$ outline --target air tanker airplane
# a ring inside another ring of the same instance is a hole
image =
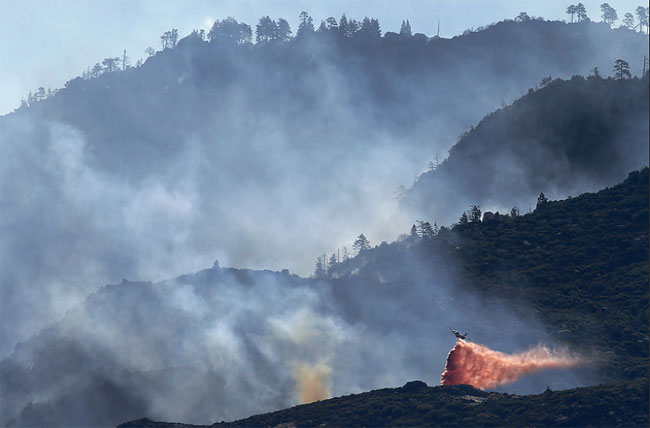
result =
[[[458,331],[455,330],[450,327],[448,327],[452,332],[455,336],[456,338],[467,341],[471,341],[468,337],[468,336],[467,332],[466,332],[462,334]]]

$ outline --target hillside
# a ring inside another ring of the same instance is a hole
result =
[[[208,426],[224,428],[265,427],[365,427],[369,426],[394,427],[455,426],[495,426],[616,427],[642,427],[648,425],[648,379],[636,381],[559,391],[550,391],[537,395],[522,396],[496,393],[487,393],[465,385],[436,387],[427,387],[425,383],[417,381],[409,382],[401,388],[385,389],[331,399],[228,423],[221,422]],[[177,423],[156,422],[146,419],[141,419],[121,424],[117,428],[191,428],[200,426]]]
[[[562,198],[588,190],[592,191],[617,182],[624,178],[628,171],[648,164],[649,111],[648,106],[648,79],[612,80],[592,76],[586,79],[576,76],[567,81],[554,80],[538,90],[530,92],[509,106],[489,114],[463,136],[449,151],[449,157],[434,170],[421,175],[402,203],[403,208],[410,209],[416,214],[435,218],[443,224],[455,220],[454,215],[472,204],[508,211],[518,205],[523,212],[541,191],[553,198]]]
[[[368,38],[341,37],[329,31],[280,43],[238,44],[218,37],[209,42],[194,34],[180,40],[176,47],[158,52],[138,67],[107,72],[90,79],[75,78],[54,95],[0,118],[1,236],[2,313],[0,355],[7,356],[16,344],[60,317],[101,285],[125,278],[162,279],[208,266],[215,257],[233,267],[288,269],[305,275],[312,270],[312,255],[324,248],[340,247],[362,229],[374,240],[391,239],[406,226],[398,222],[384,222],[385,213],[394,209],[393,191],[400,184],[407,185],[437,152],[444,153],[460,133],[499,106],[518,98],[545,76],[566,78],[598,66],[606,76],[617,58],[628,59],[635,74],[648,44],[648,36],[629,30],[612,30],[606,24],[533,21],[518,23],[509,20],[451,39],[387,35]]]
[[[159,283],[124,282],[103,288],[66,315],[65,319],[16,347],[14,353],[0,362],[0,388],[11,393],[2,398],[3,426],[66,426],[113,425],[147,415],[156,420],[180,420],[195,424],[234,419],[290,407],[300,401],[296,367],[325,372],[330,396],[336,396],[398,385],[415,378],[438,384],[447,353],[455,341],[446,326],[467,329],[473,339],[503,352],[513,352],[540,343],[565,346],[593,363],[580,369],[541,372],[499,389],[509,393],[540,393],[548,386],[554,390],[648,377],[648,211],[649,178],[647,169],[631,173],[625,182],[599,192],[547,203],[525,216],[487,215],[484,221],[442,230],[436,237],[410,237],[390,244],[384,243],[332,268],[327,279],[306,279],[284,272],[238,270],[217,267]],[[592,414],[598,424],[607,425],[615,418],[636,424],[647,420],[647,410],[635,413],[624,411],[647,395],[647,380],[556,393],[560,404],[583,400],[610,403],[596,407],[611,409],[613,414]],[[510,409],[507,395],[493,395],[506,400],[487,413],[512,412],[513,426],[520,421],[518,411]],[[577,406],[564,416],[568,425],[590,408]],[[544,408],[547,395],[528,398]],[[527,420],[542,421],[546,416],[532,411]],[[482,420],[493,418],[480,412],[466,416]],[[630,401],[618,398],[629,393]]]
[[[332,274],[345,278],[354,275],[384,275],[398,264],[414,258],[426,264],[444,266],[445,262],[455,261],[452,276],[460,289],[479,293],[486,298],[505,298],[515,306],[519,304],[534,312],[548,329],[552,329],[554,338],[580,348],[591,348],[603,353],[601,376],[609,380],[624,378],[648,377],[649,314],[648,309],[648,232],[649,179],[647,167],[629,174],[624,183],[593,193],[586,193],[574,198],[546,203],[529,214],[514,217],[497,213],[487,213],[483,221],[442,229],[436,237],[410,239],[373,250],[340,267]]]

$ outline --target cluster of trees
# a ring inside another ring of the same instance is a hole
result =
[[[468,211],[464,211],[461,215],[459,219],[459,224],[464,225],[470,223],[480,222],[482,214],[481,210],[479,206],[473,203]]]
[[[97,63],[82,73],[82,78],[87,80],[92,78],[96,78],[105,73],[111,73],[119,70],[123,71],[131,67],[131,63],[125,49],[121,57],[112,57],[104,58],[102,61]],[[135,67],[139,67],[143,62],[141,58],[135,63]],[[148,52],[153,48],[149,48],[144,52]]]
[[[574,15],[576,18],[577,22],[589,21],[588,18],[585,6],[581,2],[576,5],[569,5],[567,8],[566,13],[571,16],[571,22],[574,23]]]
[[[307,12],[304,11],[299,14],[299,25],[295,36],[300,39],[308,36],[316,32],[336,35],[349,38],[377,38],[381,37],[381,31],[378,19],[365,17],[361,22],[354,19],[348,19],[344,13],[339,20],[333,17],[329,17],[321,22],[317,30],[315,29],[313,19]],[[265,16],[260,19],[256,27],[256,42],[279,41],[288,41],[291,37],[292,31],[287,21],[281,18],[276,22]],[[410,35],[411,31],[409,21],[404,21],[402,25],[401,34]]]
[[[400,29],[400,35],[409,37],[412,36],[412,32],[409,20],[403,20]]]
[[[329,256],[324,253],[316,259],[314,277],[319,278],[323,278],[328,277],[334,267],[340,263],[347,261],[351,258],[348,249],[344,246],[341,252],[340,248]],[[371,248],[370,243],[363,233],[361,233],[354,242],[352,247],[356,254],[357,255]]]
[[[500,216],[499,212],[493,213],[488,211],[483,215],[479,205],[473,204],[470,209],[462,213],[457,224],[460,225],[465,225],[471,223],[477,223],[482,221],[482,219],[495,218]],[[508,216],[512,218],[520,217],[521,215],[519,207],[513,206],[508,214],[503,215],[506,219]],[[537,200],[537,209],[547,204],[549,202],[542,191]],[[441,229],[445,229],[444,225]]]
[[[638,27],[643,32],[645,27],[646,32],[648,32],[648,15],[650,15],[648,7],[638,6],[635,11],[638,22],[636,22],[633,14],[628,12],[624,14],[622,28],[636,29]],[[581,3],[568,6],[566,12],[571,17],[571,21],[573,24],[575,16],[576,22],[588,22],[589,20],[585,6]],[[602,22],[604,22],[611,26],[618,20],[618,15],[616,10],[607,3],[600,4]]]
[[[634,29],[638,26],[642,32],[645,26],[646,33],[649,33],[649,22],[650,8],[641,6],[638,6],[635,11],[638,20],[638,24],[634,25],[634,16],[630,13],[625,13],[623,23],[630,28]]]
[[[313,19],[307,12],[302,11],[299,16],[299,24],[295,36],[298,40],[315,33],[325,33],[350,38],[381,38],[381,30],[378,19],[365,17],[362,21],[348,19],[344,13],[339,20],[333,17],[322,20],[318,29],[315,28]],[[207,39],[212,42],[217,40],[234,42],[239,44],[252,43],[253,37],[253,30],[248,24],[238,22],[234,17],[228,17],[223,20],[216,20],[207,35]],[[261,43],[290,41],[293,33],[288,21],[282,18],[275,20],[267,16],[262,16],[255,27],[255,43]],[[406,36],[412,36],[409,20],[402,22],[400,34]],[[202,39],[206,37],[203,30],[196,30],[192,32]],[[166,44],[162,48],[174,48],[175,40],[173,44]]]
[[[349,259],[350,258],[346,246],[343,249],[343,257],[341,260],[338,249],[336,253],[332,253],[329,257],[324,253],[317,258],[315,265],[314,277],[319,278],[326,278],[331,270],[333,268],[338,264]]]
[[[176,47],[178,40],[178,33],[177,29],[173,29],[165,32],[160,36],[161,41],[161,45],[163,50],[168,49],[172,49]]]
[[[381,31],[378,19],[365,17],[361,22],[354,19],[348,19],[344,13],[338,22],[335,17],[329,17],[321,22],[317,32],[337,35],[348,38],[368,39],[381,38]],[[310,30],[313,31],[313,25],[310,27],[309,23],[313,21],[306,12],[302,12],[300,18],[303,29],[299,29],[297,36],[301,37],[308,34]],[[407,30],[410,32],[410,23]],[[404,31],[406,31],[406,26],[403,25]],[[302,25],[306,21],[307,25]]]
[[[430,238],[438,235],[440,231],[436,222],[434,221],[433,226],[430,222],[417,220],[415,224],[413,224],[410,230],[409,237],[412,238],[419,238],[417,237],[426,238]]]
[[[52,91],[49,87],[46,91],[44,87],[39,87],[34,92],[30,91],[26,98],[21,98],[21,107],[27,107],[45,99],[55,94],[58,91]]]
[[[277,21],[273,20],[268,16],[261,17],[256,27],[256,42],[258,43],[280,41],[288,41],[291,37],[292,32],[289,24],[284,18],[279,18]]]
[[[228,17],[223,20],[216,20],[213,24],[207,36],[210,41],[219,40],[226,40],[238,44],[251,43],[252,37],[252,30],[250,26],[244,23],[239,23],[234,17]],[[204,37],[203,32],[195,32],[202,40]]]
[[[549,201],[548,200],[546,196],[545,196],[543,192],[540,192],[540,194],[537,199],[536,208],[537,209],[542,208],[547,205]]]
[[[618,16],[616,10],[607,3],[604,3],[600,5],[600,6],[602,13],[601,17],[602,17],[603,22],[604,22],[610,25],[610,26],[613,25],[616,20],[618,20]]]
[[[614,75],[615,80],[629,79],[633,77],[630,71],[630,66],[628,62],[621,59],[617,59],[613,67]],[[594,67],[591,71],[593,77],[598,78],[602,78],[598,67]],[[646,66],[648,59],[644,57],[643,69],[641,77],[645,77],[646,73]]]
[[[411,238],[432,238],[450,229],[445,226],[438,227],[437,222],[434,221],[433,225],[427,221],[418,220],[412,226],[408,235],[401,235],[400,240]],[[463,212],[460,217],[457,225],[465,225],[471,223],[477,223],[482,221],[482,212],[479,205],[473,204],[469,210]],[[542,191],[537,200],[537,209],[547,204],[548,200]],[[512,218],[521,216],[519,208],[515,206],[511,210],[509,214]],[[494,214],[486,211],[485,216],[494,217]],[[504,217],[508,217],[507,213]],[[497,217],[500,214],[496,213]],[[451,225],[452,228],[456,225]]]
[[[638,6],[635,11],[637,20],[635,21],[635,15],[629,12],[625,13],[622,22],[621,28],[637,29],[637,26],[642,33],[644,30],[648,33],[648,21],[649,9],[648,7]],[[618,16],[616,10],[607,3],[603,3],[601,6],[602,15],[602,20],[611,26],[618,20]]]

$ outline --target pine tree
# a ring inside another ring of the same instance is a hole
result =
[[[580,22],[586,21],[588,18],[585,6],[581,3],[579,3],[574,7],[576,7],[575,12],[577,16],[577,21]]]
[[[357,250],[357,254],[361,253],[361,252],[369,249],[370,248],[370,244],[368,239],[367,239],[363,233],[358,236],[353,245],[353,249]]]
[[[602,17],[603,21],[611,26],[618,18],[616,10],[607,3],[603,3],[600,7],[602,12]]]
[[[117,65],[119,61],[119,57],[115,57],[113,58],[105,58],[102,62],[102,64],[106,73],[110,73],[116,70],[117,70]]]
[[[631,78],[630,68],[629,63],[621,59],[617,59],[613,68],[615,75],[615,79],[620,80],[626,78]]]
[[[124,49],[122,59],[122,69],[123,71],[126,70],[126,69],[129,64],[129,59],[127,55],[126,54],[126,49]]]
[[[466,212],[463,212],[460,217],[459,222],[460,225],[464,225],[469,223],[468,217]]]
[[[543,192],[541,192],[537,199],[537,202],[536,209],[544,206],[548,203],[548,199],[546,197]]]
[[[286,41],[290,40],[292,31],[291,31],[289,23],[284,19],[283,18],[279,18],[277,22],[277,32],[276,36],[277,40],[282,41]]]
[[[403,19],[401,26],[399,35],[400,34],[401,36],[405,36],[409,37],[412,36],[412,33],[410,24],[408,20],[404,21]]]
[[[648,30],[648,9],[643,7],[644,6],[638,6],[635,12],[637,16],[639,22],[639,26],[642,33],[643,31],[644,25]]]
[[[335,253],[332,253],[329,259],[329,262],[328,271],[332,269],[338,262],[337,257]]]
[[[425,238],[429,238],[433,236],[434,234],[433,228],[430,222],[426,221],[427,222],[422,222],[421,227],[421,236]]]
[[[469,219],[470,222],[480,222],[481,220],[481,214],[482,214],[479,206],[475,204],[471,205]]]
[[[345,14],[343,14],[339,21],[338,29],[340,34],[345,37],[348,37],[348,31],[349,33],[348,26],[348,22],[347,18]]]
[[[313,20],[306,11],[302,11],[299,16],[300,22],[296,33],[296,37],[301,38],[314,33],[315,29],[314,28]]]
[[[257,43],[273,41],[278,39],[278,28],[277,23],[268,16],[263,16],[259,21],[256,27],[256,41]]]
[[[325,22],[327,30],[329,30],[333,31],[338,29],[338,25],[337,20],[333,17],[328,17]]]
[[[635,25],[635,19],[633,14],[628,12],[629,13],[625,13],[623,21],[623,25],[630,29],[634,29]]]
[[[571,23],[573,23],[574,17],[574,16],[576,13],[576,6],[574,5],[569,5],[567,8],[566,13],[570,15],[571,17]]]
[[[324,263],[322,258],[319,256],[316,261],[314,275],[314,277],[319,278],[321,278],[325,277],[326,271]]]

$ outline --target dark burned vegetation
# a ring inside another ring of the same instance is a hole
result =
[[[487,393],[466,385],[430,387],[419,381],[410,382],[401,388],[377,390],[365,393],[341,397],[267,414],[255,416],[231,423],[216,423],[210,426],[215,428],[274,427],[365,427],[372,426],[393,427],[462,426],[508,426],[515,427],[528,426],[539,427],[543,426],[566,427],[609,426],[642,427],[648,424],[648,379],[560,391],[548,391],[539,395],[521,396],[497,393]],[[145,418],[123,424],[118,428],[182,428],[190,425],[155,422]]]
[[[630,174],[624,183],[594,194],[586,194],[567,200],[548,203],[528,215],[516,217],[497,216],[490,220],[454,228],[462,243],[456,253],[464,260],[464,276],[468,284],[476,283],[475,288],[481,293],[504,296],[517,296],[531,303],[538,316],[556,331],[558,339],[580,346],[596,347],[605,354],[603,375],[610,379],[648,377],[648,257],[648,168]]]

